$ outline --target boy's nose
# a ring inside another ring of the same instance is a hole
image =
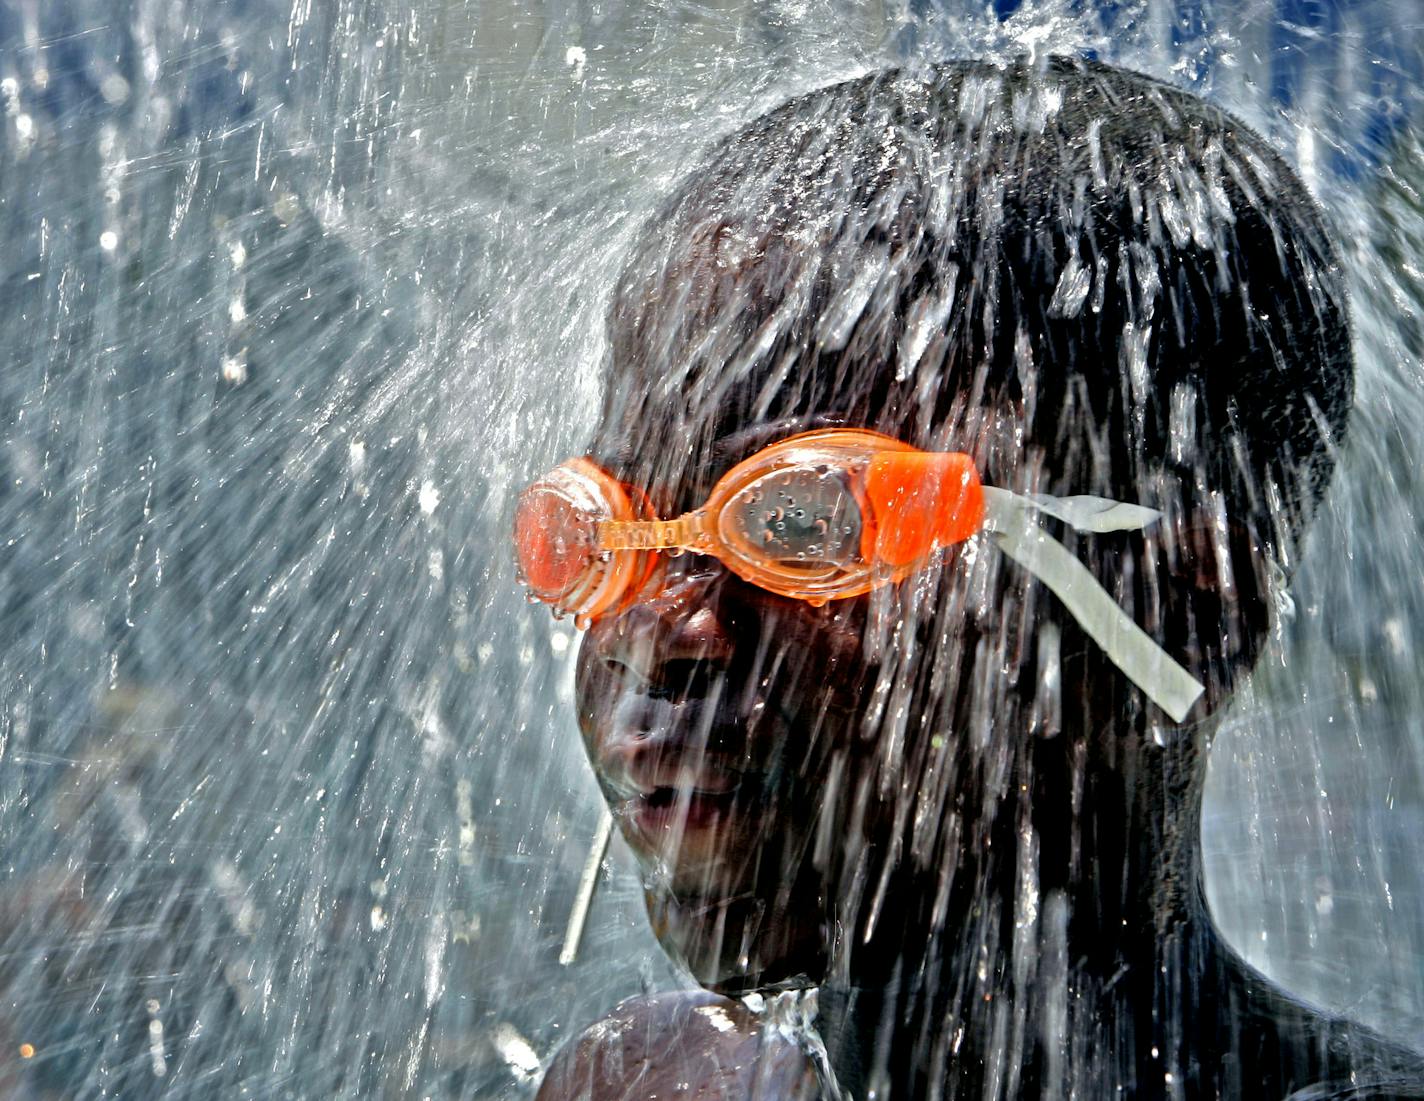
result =
[[[650,694],[689,694],[694,681],[730,664],[736,639],[724,588],[731,579],[725,568],[713,559],[671,559],[658,582],[654,582],[632,603],[614,615],[604,617],[591,627],[586,645],[592,644],[597,657],[620,675],[629,677]]]

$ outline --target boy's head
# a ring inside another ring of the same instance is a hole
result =
[[[766,115],[720,145],[641,234],[610,308],[612,378],[593,457],[620,479],[646,490],[664,517],[700,505],[716,479],[741,458],[796,431],[830,424],[874,429],[926,449],[970,452],[985,483],[1024,493],[1097,494],[1161,509],[1163,520],[1143,534],[1063,537],[1129,615],[1208,687],[1183,739],[1090,643],[1052,597],[989,547],[968,543],[905,585],[819,608],[757,590],[704,557],[680,558],[634,602],[592,626],[580,656],[579,709],[591,756],[624,830],[651,872],[650,904],[663,938],[708,983],[764,982],[825,967],[826,953],[870,921],[907,868],[926,886],[972,864],[975,835],[1046,742],[1077,768],[1120,770],[1123,745],[1176,739],[1194,747],[1266,634],[1273,567],[1287,567],[1331,467],[1352,397],[1352,365],[1341,272],[1314,205],[1286,166],[1261,140],[1225,114],[1163,84],[1093,64],[1055,60],[1035,68],[952,63],[923,74],[886,73],[815,92]],[[943,923],[953,904],[929,901],[925,922]]]

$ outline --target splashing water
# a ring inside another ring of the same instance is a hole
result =
[[[0,835],[7,841],[0,915],[0,1081],[7,1096],[515,1097],[529,1095],[557,1046],[625,995],[686,984],[648,933],[636,871],[617,838],[602,856],[607,820],[577,741],[570,698],[577,634],[521,602],[506,542],[514,495],[530,476],[586,446],[602,386],[607,301],[636,230],[715,140],[794,95],[896,63],[1085,52],[1174,82],[1240,115],[1286,153],[1339,227],[1353,295],[1359,376],[1350,442],[1292,584],[1295,607],[1215,744],[1205,827],[1211,904],[1228,937],[1254,964],[1313,999],[1404,1037],[1424,1035],[1424,741],[1418,655],[1424,616],[1417,566],[1424,372],[1424,159],[1419,116],[1420,28],[1407,0],[1328,4],[999,2],[796,0],[756,3],[299,0],[0,0],[0,300],[4,305],[0,506]],[[1057,310],[1091,309],[1090,270],[1065,271]]]

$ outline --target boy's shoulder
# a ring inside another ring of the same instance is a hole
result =
[[[813,1070],[798,1045],[765,1026],[743,1003],[700,990],[641,996],[627,999],[564,1046],[553,1060],[537,1096],[540,1101],[643,1101],[648,1098],[688,1095],[715,1101],[811,1101],[819,1095]]]
[[[1285,1101],[1424,1101],[1424,1053],[1389,1038],[1359,1022],[1321,1008],[1279,987],[1229,949],[1225,954],[1228,997],[1223,1006],[1223,1019],[1231,1029],[1230,1042],[1222,1047],[1233,1052],[1247,1077],[1291,1068],[1296,1084]],[[1255,1061],[1245,1056],[1254,1052]]]

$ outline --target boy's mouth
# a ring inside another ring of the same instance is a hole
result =
[[[740,785],[723,786],[719,783],[715,790],[696,787],[672,786],[657,786],[631,800],[630,812],[637,826],[646,834],[653,835],[711,828],[732,814]]]
[[[617,700],[607,715],[607,725],[592,739],[595,764],[608,799],[634,848],[670,864],[692,866],[733,857],[728,845],[764,812],[768,765],[790,738],[790,725],[780,711],[756,705],[743,708],[710,705],[700,700],[666,700],[631,694]]]

